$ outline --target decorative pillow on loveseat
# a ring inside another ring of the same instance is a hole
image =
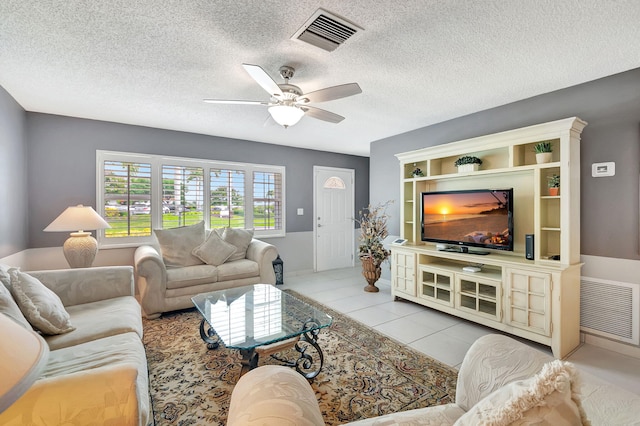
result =
[[[10,276],[8,272],[10,268],[4,265],[0,265],[0,311],[8,316],[28,329],[32,329],[32,327],[24,316],[10,292],[11,282]]]
[[[200,265],[203,263],[201,259],[193,255],[192,251],[199,246],[205,241],[205,235],[204,220],[196,224],[182,227],[169,229],[154,229],[154,233],[159,243],[162,254],[163,260],[166,266],[182,267],[187,266]]]
[[[229,262],[246,258],[246,254],[248,247],[251,242],[254,233],[253,229],[225,228],[222,237],[224,241],[231,244],[236,247],[235,253],[230,256],[227,261]]]
[[[34,328],[45,334],[51,335],[62,334],[76,329],[70,322],[70,316],[64,307],[59,297],[52,291],[45,286],[36,278],[28,274],[20,272],[17,268],[13,268],[8,271],[11,278],[11,287],[10,291],[25,317]]]
[[[212,230],[204,243],[195,248],[192,252],[192,254],[200,259],[207,264],[214,266],[219,266],[229,259],[236,251],[236,247],[233,245],[223,240],[221,236],[214,230]]]
[[[561,426],[590,425],[580,401],[578,391],[578,374],[573,364],[559,360],[555,360],[544,365],[541,371],[536,375],[528,379],[515,381],[508,384],[495,391],[480,401],[456,421],[455,426],[474,426],[537,425]]]

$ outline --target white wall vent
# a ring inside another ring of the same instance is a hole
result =
[[[328,51],[332,51],[341,45],[348,39],[363,29],[356,25],[338,16],[320,8],[303,25],[291,38],[299,40]]]
[[[640,345],[640,338],[639,334],[640,322],[639,314],[640,308],[640,285],[585,277],[581,277],[580,321],[581,329],[586,332],[637,345]]]

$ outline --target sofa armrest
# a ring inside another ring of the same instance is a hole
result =
[[[259,367],[250,371],[240,378],[233,390],[227,420],[227,426],[254,424],[266,426],[295,425],[325,425],[314,391],[304,377],[291,368],[274,365],[268,365]]]
[[[484,398],[496,390],[513,381],[526,379],[537,374],[546,363],[553,360],[551,356],[507,336],[495,334],[489,334],[481,337],[472,345],[464,358],[459,371],[456,389],[456,404],[466,412]]]
[[[134,254],[134,261],[137,283],[141,306],[145,317],[150,318],[158,318],[163,311],[163,305],[165,297],[167,278],[166,267],[161,255],[155,247],[148,245],[142,245],[137,248]]]
[[[71,306],[124,296],[135,296],[133,276],[133,268],[129,266],[110,266],[106,267],[99,267],[55,270],[29,271],[28,274],[33,276],[59,296],[64,306]]]
[[[120,364],[116,366],[104,367],[37,380],[33,386],[5,411],[0,414],[0,424],[10,426],[43,424],[50,425],[74,424],[79,425],[83,424],[146,425],[148,413],[139,413],[136,389],[137,368],[133,365]]]
[[[276,280],[272,262],[275,260],[278,254],[276,247],[261,240],[253,239],[249,245],[247,250],[246,257],[248,259],[257,262],[259,266],[261,283],[270,284],[275,284]]]

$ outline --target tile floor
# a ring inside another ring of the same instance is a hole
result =
[[[467,350],[476,339],[483,335],[496,332],[495,330],[409,302],[402,301],[394,302],[392,298],[389,284],[382,281],[377,284],[380,289],[379,293],[367,293],[363,291],[365,283],[359,267],[313,273],[285,276],[284,284],[280,289],[292,289],[370,326],[379,331],[453,367],[459,367]],[[635,393],[640,395],[640,359],[624,355],[585,343],[567,359],[573,363],[595,375]],[[525,341],[525,342],[546,352],[551,353],[548,347]]]

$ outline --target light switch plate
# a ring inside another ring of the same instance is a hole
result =
[[[303,215],[304,213],[304,209],[302,208],[298,208],[297,211],[297,215]]]
[[[596,177],[615,176],[615,162],[604,162],[600,163],[592,163],[592,177]]]

